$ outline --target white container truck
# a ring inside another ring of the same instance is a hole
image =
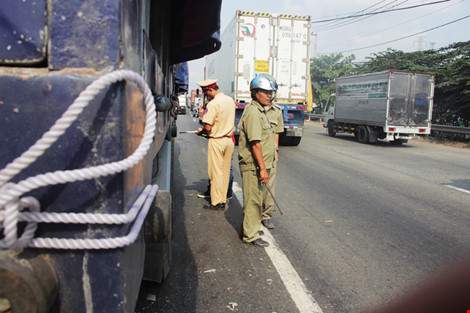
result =
[[[380,72],[340,78],[336,79],[336,93],[330,97],[324,111],[324,126],[328,131],[328,135],[333,137],[340,132],[346,132],[353,133],[358,141],[364,143],[375,143],[379,140],[394,142],[398,144],[406,143],[410,139],[420,135],[429,135],[431,131],[431,121],[433,104],[434,84],[434,79],[432,75],[396,71]]]
[[[236,126],[245,106],[251,102],[249,83],[256,73],[268,73],[275,78],[279,86],[276,103],[283,111],[285,131],[280,139],[286,144],[299,145],[303,132],[304,114],[307,98],[307,79],[309,74],[310,16],[297,16],[281,14],[259,13],[244,11],[237,11],[235,16],[228,25],[221,36],[222,46],[219,51],[206,57],[206,78],[212,78],[217,79],[221,91],[235,99],[237,105],[236,120]]]

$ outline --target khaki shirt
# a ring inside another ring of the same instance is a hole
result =
[[[207,105],[207,111],[203,117],[202,122],[208,124],[212,126],[212,129],[209,135],[210,138],[216,138],[227,137],[231,136],[234,128],[235,114],[235,104],[234,100],[230,97],[223,94],[224,93],[219,92]]]
[[[262,148],[263,156],[267,170],[276,166],[276,156],[275,135],[284,132],[284,127],[281,109],[275,105],[264,107],[256,101],[252,101],[250,105],[246,106],[238,126],[239,130],[239,155],[240,171],[257,170],[258,166],[253,156],[251,150],[250,143],[254,141],[260,141]]]

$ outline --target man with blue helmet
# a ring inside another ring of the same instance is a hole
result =
[[[273,228],[271,221],[273,201],[265,185],[273,190],[277,164],[279,136],[284,130],[281,110],[273,104],[278,86],[274,78],[266,74],[257,74],[250,84],[252,102],[245,109],[238,125],[240,134],[239,139],[239,161],[242,177],[244,202],[243,241],[257,246],[265,247],[270,244],[260,237],[262,223],[268,228]]]

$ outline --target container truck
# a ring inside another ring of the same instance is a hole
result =
[[[430,134],[433,104],[434,84],[434,79],[432,75],[389,70],[388,71],[338,78],[336,80],[336,92],[329,99],[324,110],[323,125],[327,130],[329,136],[333,137],[339,132],[353,133],[358,141],[362,143],[375,143],[380,140],[402,144],[413,138]]]
[[[234,98],[236,105],[236,114],[235,125],[237,125],[245,106],[251,102],[249,83],[256,73],[268,73],[275,78],[279,86],[276,104],[282,108],[285,128],[284,132],[281,136],[281,143],[289,145],[299,145],[303,133],[304,117],[307,101],[310,52],[310,17],[282,14],[258,13],[246,11],[237,11],[235,15],[222,34],[222,47],[217,53],[206,57],[206,78],[217,79],[221,91]],[[236,138],[239,130],[235,129]]]
[[[175,82],[175,65],[214,52],[220,47],[219,30],[221,0],[202,3],[179,0],[108,0],[92,1],[70,0],[43,0],[27,1],[5,0],[0,6],[0,287],[0,312],[70,313],[99,312],[127,313],[134,311],[142,278],[160,282],[168,272],[171,261],[171,233],[172,199],[171,186],[174,125],[170,99],[180,89]],[[71,105],[86,87],[104,75],[114,74],[115,70],[128,70],[141,77],[140,86],[126,78],[101,87],[96,97],[90,97],[88,106],[49,149],[19,164],[16,159],[31,147]],[[139,163],[122,172],[113,169],[114,175],[84,179],[98,166],[122,160],[135,151],[143,136],[147,111],[155,123],[155,132],[150,131],[148,151]],[[80,180],[64,183],[71,171],[85,169]],[[140,203],[147,207],[136,210],[134,205]],[[145,97],[146,107],[141,86],[147,86]],[[68,175],[55,173],[67,169]],[[27,188],[15,193],[29,181]],[[43,185],[36,183],[41,176]]]

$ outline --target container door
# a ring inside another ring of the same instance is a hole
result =
[[[238,26],[238,62],[237,66],[238,70],[237,87],[237,94],[239,98],[250,99],[250,95],[249,84],[256,73],[271,73],[272,65],[272,60],[270,50],[272,46],[273,34],[273,30],[270,16],[255,15],[251,16],[243,15],[239,17]]]
[[[403,73],[390,73],[390,98],[388,120],[388,125],[399,126],[407,126],[409,123],[409,103],[411,88],[411,74]]]
[[[412,96],[410,100],[410,111],[409,126],[428,126],[430,119],[430,107],[432,99],[431,95],[432,93],[432,83],[433,85],[432,77],[428,75],[418,74],[413,76],[412,83]]]
[[[308,20],[279,16],[275,25],[275,35],[274,64],[273,75],[277,81],[279,86],[277,97],[279,103],[303,104],[306,99],[309,52],[309,30],[310,24]]]

